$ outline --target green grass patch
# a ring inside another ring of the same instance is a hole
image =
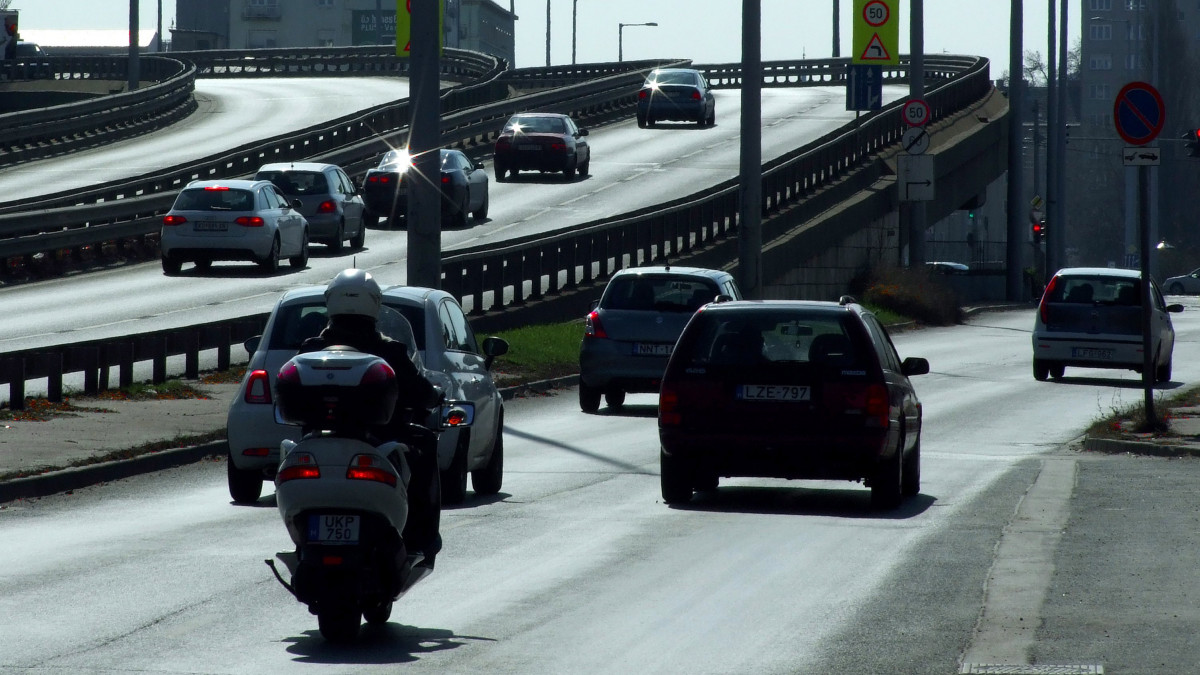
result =
[[[504,380],[512,378],[529,381],[553,378],[578,373],[579,349],[584,330],[583,320],[574,320],[567,322],[523,327],[495,334],[509,342],[509,353],[497,358],[492,370]]]

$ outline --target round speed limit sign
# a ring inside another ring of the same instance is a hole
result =
[[[905,104],[902,110],[902,115],[905,122],[911,126],[923,126],[929,121],[930,113],[930,109],[927,103],[921,99],[912,99]]]
[[[881,0],[873,0],[865,5],[863,11],[863,17],[867,24],[877,28],[887,23],[890,17],[890,9],[886,3]]]

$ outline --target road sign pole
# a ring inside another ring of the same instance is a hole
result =
[[[1138,166],[1139,221],[1141,240],[1140,264],[1142,279],[1142,329],[1143,357],[1142,378],[1144,390],[1145,420],[1149,427],[1157,423],[1154,410],[1153,389],[1156,377],[1155,356],[1152,352],[1152,334],[1151,315],[1153,299],[1149,272],[1150,262],[1149,173],[1150,166]]]
[[[923,0],[910,0],[910,43],[911,47],[909,76],[910,82],[910,94],[912,98],[924,100],[923,35]],[[909,211],[910,250],[909,261],[910,268],[923,269],[926,261],[926,245],[927,213],[925,201],[913,202]]]
[[[761,60],[761,0],[743,0],[741,118],[738,250],[739,258],[737,274],[738,284],[747,299],[762,299],[762,261],[761,114],[762,65]]]

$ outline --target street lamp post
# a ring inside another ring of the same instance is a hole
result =
[[[658,26],[657,22],[647,22],[645,23],[619,23],[618,58],[618,62],[623,61],[623,29],[628,26]]]

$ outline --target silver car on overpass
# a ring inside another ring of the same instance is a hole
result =
[[[443,391],[448,402],[473,404],[474,420],[470,427],[444,429],[439,438],[439,467],[441,471],[443,503],[461,503],[466,497],[468,472],[476,494],[495,494],[502,487],[504,406],[490,370],[494,358],[507,353],[508,343],[493,336],[478,342],[457,300],[446,291],[410,286],[392,286],[384,289],[379,330],[409,345],[411,357],[426,377]],[[266,324],[263,335],[251,338],[244,344],[251,357],[238,392],[231,405],[227,418],[229,491],[235,503],[257,501],[264,480],[272,480],[280,460],[280,443],[285,439],[299,439],[300,427],[283,423],[274,407],[274,380],[281,366],[296,354],[302,342],[326,326],[324,286],[309,286],[287,291],[277,303]]]

